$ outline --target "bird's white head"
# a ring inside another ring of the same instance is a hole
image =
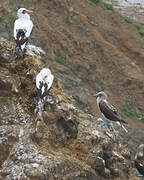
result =
[[[27,8],[20,8],[19,10],[18,8],[17,14],[18,18],[30,19],[30,17],[28,13],[32,13],[32,11],[30,10],[25,9]]]
[[[97,92],[99,93],[92,95],[95,96],[97,99],[102,100],[100,99],[106,100],[107,98],[107,94],[105,92],[101,91],[102,92]]]
[[[43,68],[40,72],[41,75],[43,79],[47,78],[51,73],[50,69],[46,68]]]

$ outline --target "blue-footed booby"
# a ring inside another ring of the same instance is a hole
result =
[[[109,120],[113,121],[117,121],[121,123],[126,123],[127,125],[127,122],[122,119],[118,113],[118,112],[115,107],[113,107],[109,102],[108,104],[107,98],[107,94],[104,92],[100,92],[94,95],[97,99],[97,104],[102,114]]]
[[[118,122],[119,122],[122,128],[127,132],[127,131],[121,123],[123,123],[127,124],[127,122],[121,118],[118,112],[115,107],[112,106],[107,100],[107,95],[106,93],[102,91],[103,92],[100,92],[94,95],[97,99],[97,104],[99,108],[99,109],[103,115],[107,120],[108,121],[103,122],[99,125],[101,125],[101,127],[107,124],[110,124],[113,130],[114,131],[115,131],[111,122],[111,121]]]

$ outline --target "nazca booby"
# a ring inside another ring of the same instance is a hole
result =
[[[38,90],[40,98],[40,100],[39,100],[37,108],[35,109],[35,113],[39,114],[38,115],[36,121],[35,128],[35,132],[36,134],[39,124],[39,119],[43,118],[42,117],[42,115],[44,108],[45,101],[46,102],[50,102],[52,100],[49,96],[49,92],[51,88],[54,78],[54,77],[51,73],[50,69],[46,68],[44,68],[37,74],[36,79],[36,86]]]
[[[43,68],[38,74],[36,77],[36,86],[38,89],[41,100],[44,100],[45,101],[47,97],[47,95],[48,95],[54,79],[54,77],[51,73],[50,69],[46,68]]]
[[[28,37],[29,37],[31,33],[33,28],[33,24],[28,13],[30,13],[33,11],[29,10],[25,9],[27,8],[20,8],[19,10],[18,8],[17,14],[18,18],[14,23],[14,36],[16,43],[16,49],[15,49],[17,57],[19,57],[23,56],[23,55],[27,41],[28,41]]]

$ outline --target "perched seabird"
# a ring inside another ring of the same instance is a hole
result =
[[[35,127],[35,132],[36,134],[39,125],[39,121],[42,119],[42,115],[44,108],[45,101],[46,102],[51,102],[52,100],[49,93],[50,90],[54,79],[54,77],[51,73],[50,69],[46,68],[44,68],[37,74],[36,79],[36,86],[38,90],[40,98],[40,99],[37,106],[35,110],[35,112],[37,115]]]
[[[51,73],[50,69],[46,68],[43,68],[40,72],[36,77],[36,85],[38,89],[41,100],[44,100],[45,101],[47,97],[47,96],[49,93],[49,91],[52,85],[54,78],[54,77]]]
[[[18,19],[14,22],[14,36],[16,43],[16,47],[15,52],[17,57],[19,57],[23,56],[23,55],[27,41],[28,41],[28,37],[29,37],[31,33],[33,28],[33,24],[28,13],[30,13],[33,11],[28,10],[25,8],[20,8],[17,12]]]
[[[99,108],[102,113],[108,120],[121,122],[122,123],[126,123],[127,125],[127,122],[122,119],[118,113],[118,112],[115,107],[113,107],[109,102],[108,104],[107,98],[107,94],[104,92],[100,92],[94,95],[97,99],[97,104]]]
[[[144,144],[142,144],[138,147],[137,152],[135,156],[135,166],[136,168],[143,177],[144,177]],[[138,176],[140,176],[139,174]]]
[[[126,123],[127,125],[127,122],[122,119],[118,113],[118,112],[115,107],[113,107],[109,102],[108,104],[107,98],[107,94],[104,92],[100,92],[94,95],[97,99],[97,104],[101,112],[106,119],[107,117],[107,121],[106,121],[102,123],[101,122],[101,126],[104,126],[106,124],[111,124],[111,126],[113,130],[114,131],[115,131],[112,125],[111,121],[117,122],[121,122],[120,123],[123,129],[127,132],[127,131],[121,123]]]

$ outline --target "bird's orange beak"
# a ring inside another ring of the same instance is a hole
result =
[[[25,10],[26,13],[32,13],[34,11],[29,10]]]

